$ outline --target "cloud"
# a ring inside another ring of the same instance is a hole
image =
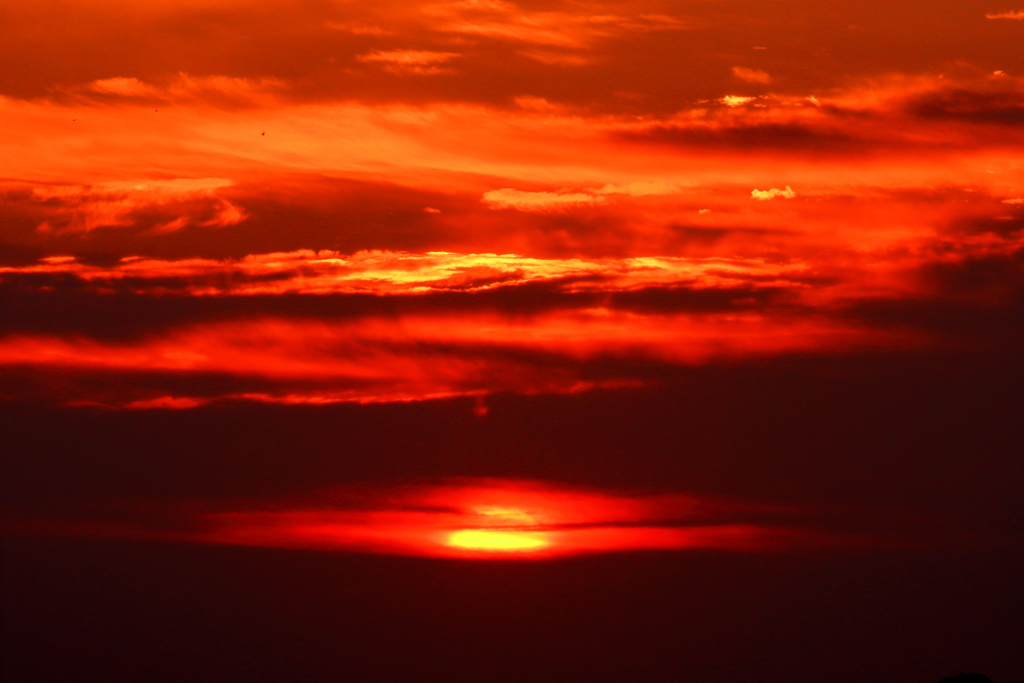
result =
[[[462,55],[457,53],[416,50],[402,50],[382,51],[376,50],[358,56],[356,60],[364,62],[384,62],[397,65],[414,65],[419,66],[445,62]]]
[[[702,288],[717,288],[777,286],[785,282],[798,287],[806,266],[805,262],[769,263],[761,259],[719,258],[649,257],[617,259],[540,259],[507,254],[414,253],[367,251],[347,256],[332,251],[301,251],[252,255],[236,260],[186,259],[175,261],[128,257],[111,266],[88,265],[69,256],[51,257],[34,266],[0,267],[0,277],[73,276],[89,287],[108,291],[123,282],[133,293],[146,294],[154,291],[201,296],[248,296],[294,294],[418,294],[453,291],[468,292],[546,282],[563,291],[626,291],[644,287],[687,285]]]
[[[513,102],[522,109],[530,111],[552,113],[565,114],[566,106],[553,102],[541,97],[526,95],[514,97]]]
[[[566,49],[589,49],[596,40],[612,38],[624,33],[687,29],[687,24],[678,18],[657,14],[624,15],[600,13],[553,11],[534,11],[524,10],[514,3],[501,0],[461,0],[427,5],[423,11],[432,19],[430,26],[435,31],[485,37],[506,41],[533,44]]]
[[[160,90],[150,85],[144,83],[135,78],[114,77],[116,78],[103,79],[94,81],[88,84],[88,89],[101,94],[110,94],[126,96],[151,96],[160,93]]]
[[[597,194],[606,195],[622,194],[632,196],[653,196],[673,194],[680,191],[678,185],[664,180],[657,180],[653,181],[637,181],[623,185],[607,185],[596,191]]]
[[[535,61],[545,64],[556,66],[583,66],[593,63],[593,58],[584,55],[573,53],[538,50],[526,50],[519,53]]]
[[[1015,132],[1015,124],[1024,119],[1024,86],[1020,80],[1006,76],[959,80],[936,77],[893,77],[863,85],[806,96],[769,94],[756,97],[729,95],[718,99],[701,101],[699,106],[666,118],[639,123],[623,135],[686,145],[740,149],[749,147],[787,149],[798,155],[812,152],[845,155],[884,153],[896,159],[914,150],[939,152],[940,147],[955,147],[971,152],[983,148],[1024,143],[1024,139]],[[985,129],[994,123],[1007,126],[997,137]]]
[[[754,97],[730,95],[726,95],[720,99],[720,102],[730,107],[737,107],[758,99]]]
[[[506,188],[484,192],[483,199],[492,209],[516,209],[522,211],[544,211],[559,210],[575,206],[599,204],[604,201],[603,197],[596,196],[587,193],[571,192],[560,193],[546,192],[529,192]]]
[[[997,136],[986,119],[1013,114],[1017,79],[896,78],[817,94],[817,107],[802,94],[765,96],[740,108],[709,101],[672,114],[643,116],[603,115],[537,98],[497,107],[437,102],[428,105],[336,103],[295,104],[275,94],[272,104],[257,108],[224,107],[191,100],[158,112],[130,98],[84,104],[0,99],[0,119],[27,134],[0,140],[0,174],[4,181],[0,242],[44,255],[104,253],[107,260],[136,255],[156,260],[241,258],[252,253],[292,252],[304,248],[349,253],[370,249],[401,252],[516,253],[542,258],[665,255],[704,257],[724,253],[753,258],[768,254],[865,253],[906,249],[919,254],[958,217],[1010,215],[1001,199],[1018,195],[1013,175],[1024,137],[1013,125],[1000,125]],[[191,193],[133,191],[130,182],[198,178],[227,178],[234,184]],[[750,202],[751,187],[767,193],[782,179],[808,202]],[[943,107],[929,118],[915,113],[914,105],[937,99]],[[974,188],[954,200],[928,188]],[[1001,94],[999,99],[948,97],[958,91]],[[203,224],[245,228],[203,231]],[[54,187],[77,188],[57,197]]]
[[[636,197],[672,194],[679,191],[678,185],[667,181],[657,180],[655,181],[636,181],[623,185],[609,184],[599,189],[585,192],[528,192],[506,188],[485,192],[483,196],[484,202],[494,209],[516,209],[522,211],[544,212],[562,210],[576,206],[601,204],[605,202],[605,197],[611,195],[626,195]]]
[[[654,142],[699,148],[717,148],[723,151],[743,148],[762,151],[773,150],[820,155],[848,156],[861,156],[876,148],[883,141],[858,136],[859,131],[848,126],[832,125],[829,121],[795,120],[774,122],[761,120],[721,122],[711,119],[704,121],[696,121],[660,126],[653,126],[644,131],[630,134],[633,139],[646,139]]]
[[[213,400],[244,400],[281,403],[312,403],[405,401],[509,391],[524,393],[560,393],[649,382],[648,373],[637,369],[682,367],[722,359],[762,357],[797,352],[832,352],[918,343],[904,331],[891,333],[817,315],[779,315],[742,306],[753,291],[737,291],[721,311],[701,311],[613,308],[601,305],[555,308],[525,316],[485,310],[424,310],[393,314],[371,313],[351,318],[273,317],[255,307],[244,317],[180,325],[161,330],[151,325],[143,337],[120,340],[92,340],[77,332],[70,335],[11,333],[0,338],[0,379],[10,380],[20,396],[37,391],[49,401],[46,382],[35,390],[33,378],[62,375],[59,402],[135,408],[180,408]]]
[[[397,50],[385,51],[376,50],[356,56],[359,62],[384,63],[388,69],[398,72],[422,74],[438,74],[446,71],[434,65],[446,63],[463,55],[457,53],[420,50]]]
[[[243,78],[215,75],[197,77],[182,71],[172,76],[164,78],[157,82],[146,82],[134,77],[116,77],[94,80],[82,85],[60,88],[61,92],[76,99],[91,99],[97,96],[109,98],[121,98],[151,102],[207,101],[229,106],[255,106],[267,103],[273,96],[288,90],[285,81],[273,77]]]
[[[1024,10],[1019,10],[1015,11],[1008,11],[997,13],[990,13],[986,14],[986,19],[1001,19],[1020,20],[1024,20]]]
[[[1024,92],[1015,89],[998,91],[982,91],[963,88],[951,88],[923,94],[908,101],[907,109],[916,116],[927,119],[948,120],[957,120],[981,123],[990,123],[1017,126],[1024,122]]]
[[[39,226],[39,232],[89,232],[98,228],[134,225],[140,215],[155,208],[166,218],[167,214],[176,214],[175,217],[152,226],[153,230],[160,233],[172,232],[190,224],[205,227],[224,227],[240,223],[247,217],[244,211],[226,199],[217,196],[217,190],[233,185],[232,181],[220,178],[179,178],[175,179],[142,179],[127,181],[109,181],[86,186],[37,186],[32,188],[32,200],[47,205],[49,217]]]
[[[787,185],[783,191],[776,188],[772,188],[764,191],[755,189],[751,191],[751,197],[760,201],[765,201],[780,197],[787,199],[794,198],[797,194]]]
[[[733,66],[732,72],[736,78],[751,83],[767,84],[772,82],[772,77],[765,71],[736,66]]]
[[[384,29],[377,25],[355,24],[333,21],[329,21],[324,24],[329,29],[349,32],[355,35],[368,36],[389,36],[394,35],[394,31]]]

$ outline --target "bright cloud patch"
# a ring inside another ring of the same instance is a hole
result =
[[[804,262],[768,263],[760,259],[651,257],[620,259],[538,259],[509,254],[461,254],[441,252],[422,254],[370,251],[347,256],[335,252],[302,250],[294,252],[253,255],[239,260],[223,261],[200,259],[169,261],[130,257],[111,267],[82,264],[73,257],[50,257],[38,266],[0,267],[0,275],[71,275],[102,289],[120,281],[132,283],[133,291],[143,295],[150,290],[145,281],[158,282],[162,291],[197,296],[359,293],[385,294],[483,290],[533,283],[550,282],[569,291],[623,291],[654,285],[709,287],[796,285],[807,266]]]
[[[584,192],[528,192],[507,188],[486,192],[483,196],[484,202],[494,209],[516,209],[522,211],[549,211],[603,203],[607,195],[626,195],[636,197],[673,194],[679,191],[678,184],[665,180],[636,181],[622,185],[608,184],[598,189]]]
[[[528,192],[507,188],[485,192],[482,199],[492,208],[499,209],[516,209],[522,211],[546,211],[562,209],[576,206],[597,204],[603,202],[603,198],[589,194],[568,192],[564,193],[540,192]]]
[[[796,194],[791,187],[787,186],[782,190],[774,188],[764,191],[755,189],[751,191],[751,197],[760,201],[765,201],[781,197],[787,199],[794,198]]]
[[[746,104],[755,100],[755,97],[740,96],[732,95],[727,95],[719,99],[722,103],[730,107],[737,107]]]
[[[992,13],[986,14],[986,18],[991,19],[1001,19],[1020,20],[1024,20],[1024,10],[1018,10],[1016,11],[1009,11],[997,13]]]

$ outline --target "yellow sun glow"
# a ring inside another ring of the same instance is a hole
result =
[[[531,550],[546,547],[548,543],[543,534],[532,532],[477,530],[458,530],[449,536],[448,545],[461,548],[492,551],[510,551]]]

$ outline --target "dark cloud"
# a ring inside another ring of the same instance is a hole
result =
[[[309,493],[337,484],[405,480],[439,476],[490,476],[532,478],[584,485],[673,489],[766,502],[860,506],[934,505],[959,511],[966,524],[1021,525],[1015,482],[1021,477],[1019,413],[1022,405],[1020,366],[1014,353],[896,352],[839,356],[797,355],[755,362],[719,363],[681,369],[650,363],[645,372],[662,380],[656,387],[562,395],[519,395],[504,393],[488,397],[489,414],[479,419],[469,398],[375,405],[277,406],[227,401],[184,411],[109,411],[96,408],[54,408],[36,403],[6,404],[2,416],[5,441],[5,500],[11,505],[46,501],[160,497],[225,499]],[[610,359],[590,372],[612,374],[616,362]],[[205,382],[239,382],[211,376]],[[643,367],[633,360],[632,373]]]
[[[935,262],[922,266],[918,272],[928,294],[897,299],[860,301],[850,306],[845,313],[858,319],[891,329],[902,328],[927,332],[935,343],[960,346],[980,352],[994,352],[1001,349],[1011,353],[1024,347],[1024,254],[1018,253],[962,259],[951,263]]]
[[[0,202],[0,219],[8,246],[0,250],[0,260],[9,252],[13,258],[43,247],[50,254],[73,255],[86,260],[112,262],[126,256],[148,256],[158,258],[240,258],[250,254],[307,249],[331,249],[349,253],[363,249],[424,251],[456,241],[464,235],[464,229],[450,223],[450,215],[479,210],[479,196],[470,197],[411,189],[389,183],[327,178],[319,175],[295,174],[231,185],[226,180],[215,190],[186,193],[184,198],[103,186],[73,186],[60,193],[40,184],[44,197],[22,189],[7,191]],[[429,206],[445,212],[443,218],[423,210]]]
[[[170,278],[111,280],[98,287],[72,274],[6,274],[0,284],[0,292],[9,303],[0,322],[0,334],[29,334],[82,335],[99,340],[130,340],[164,332],[185,325],[266,317],[331,320],[423,314],[467,313],[527,316],[552,311],[585,309],[600,305],[616,310],[668,313],[703,313],[755,310],[770,306],[774,300],[787,297],[792,291],[782,287],[743,285],[713,288],[680,284],[644,287],[625,291],[600,291],[600,278],[560,278],[547,281],[518,283],[475,291],[444,290],[423,294],[279,294],[232,296],[195,296],[173,292],[201,285],[201,281]],[[291,273],[253,277],[252,281],[272,281]],[[590,291],[571,291],[580,284],[587,284]],[[247,280],[231,274],[234,285]],[[213,275],[210,285],[222,278]]]
[[[957,121],[1013,126],[1024,123],[1024,93],[1016,91],[1000,92],[986,92],[964,89],[956,89],[927,94],[912,100],[907,106],[907,110],[913,115],[923,119]]]
[[[735,125],[688,126],[684,127],[659,125],[642,132],[629,132],[620,134],[624,139],[670,145],[735,149],[791,150],[795,152],[810,153],[846,154],[871,151],[881,144],[881,140],[865,139],[839,128],[820,128],[794,123],[767,123],[763,124]]]

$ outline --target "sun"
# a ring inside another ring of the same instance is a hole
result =
[[[497,531],[486,529],[466,529],[454,532],[447,538],[447,545],[454,547],[475,550],[502,552],[537,550],[548,546],[549,542],[542,533],[517,531]]]

